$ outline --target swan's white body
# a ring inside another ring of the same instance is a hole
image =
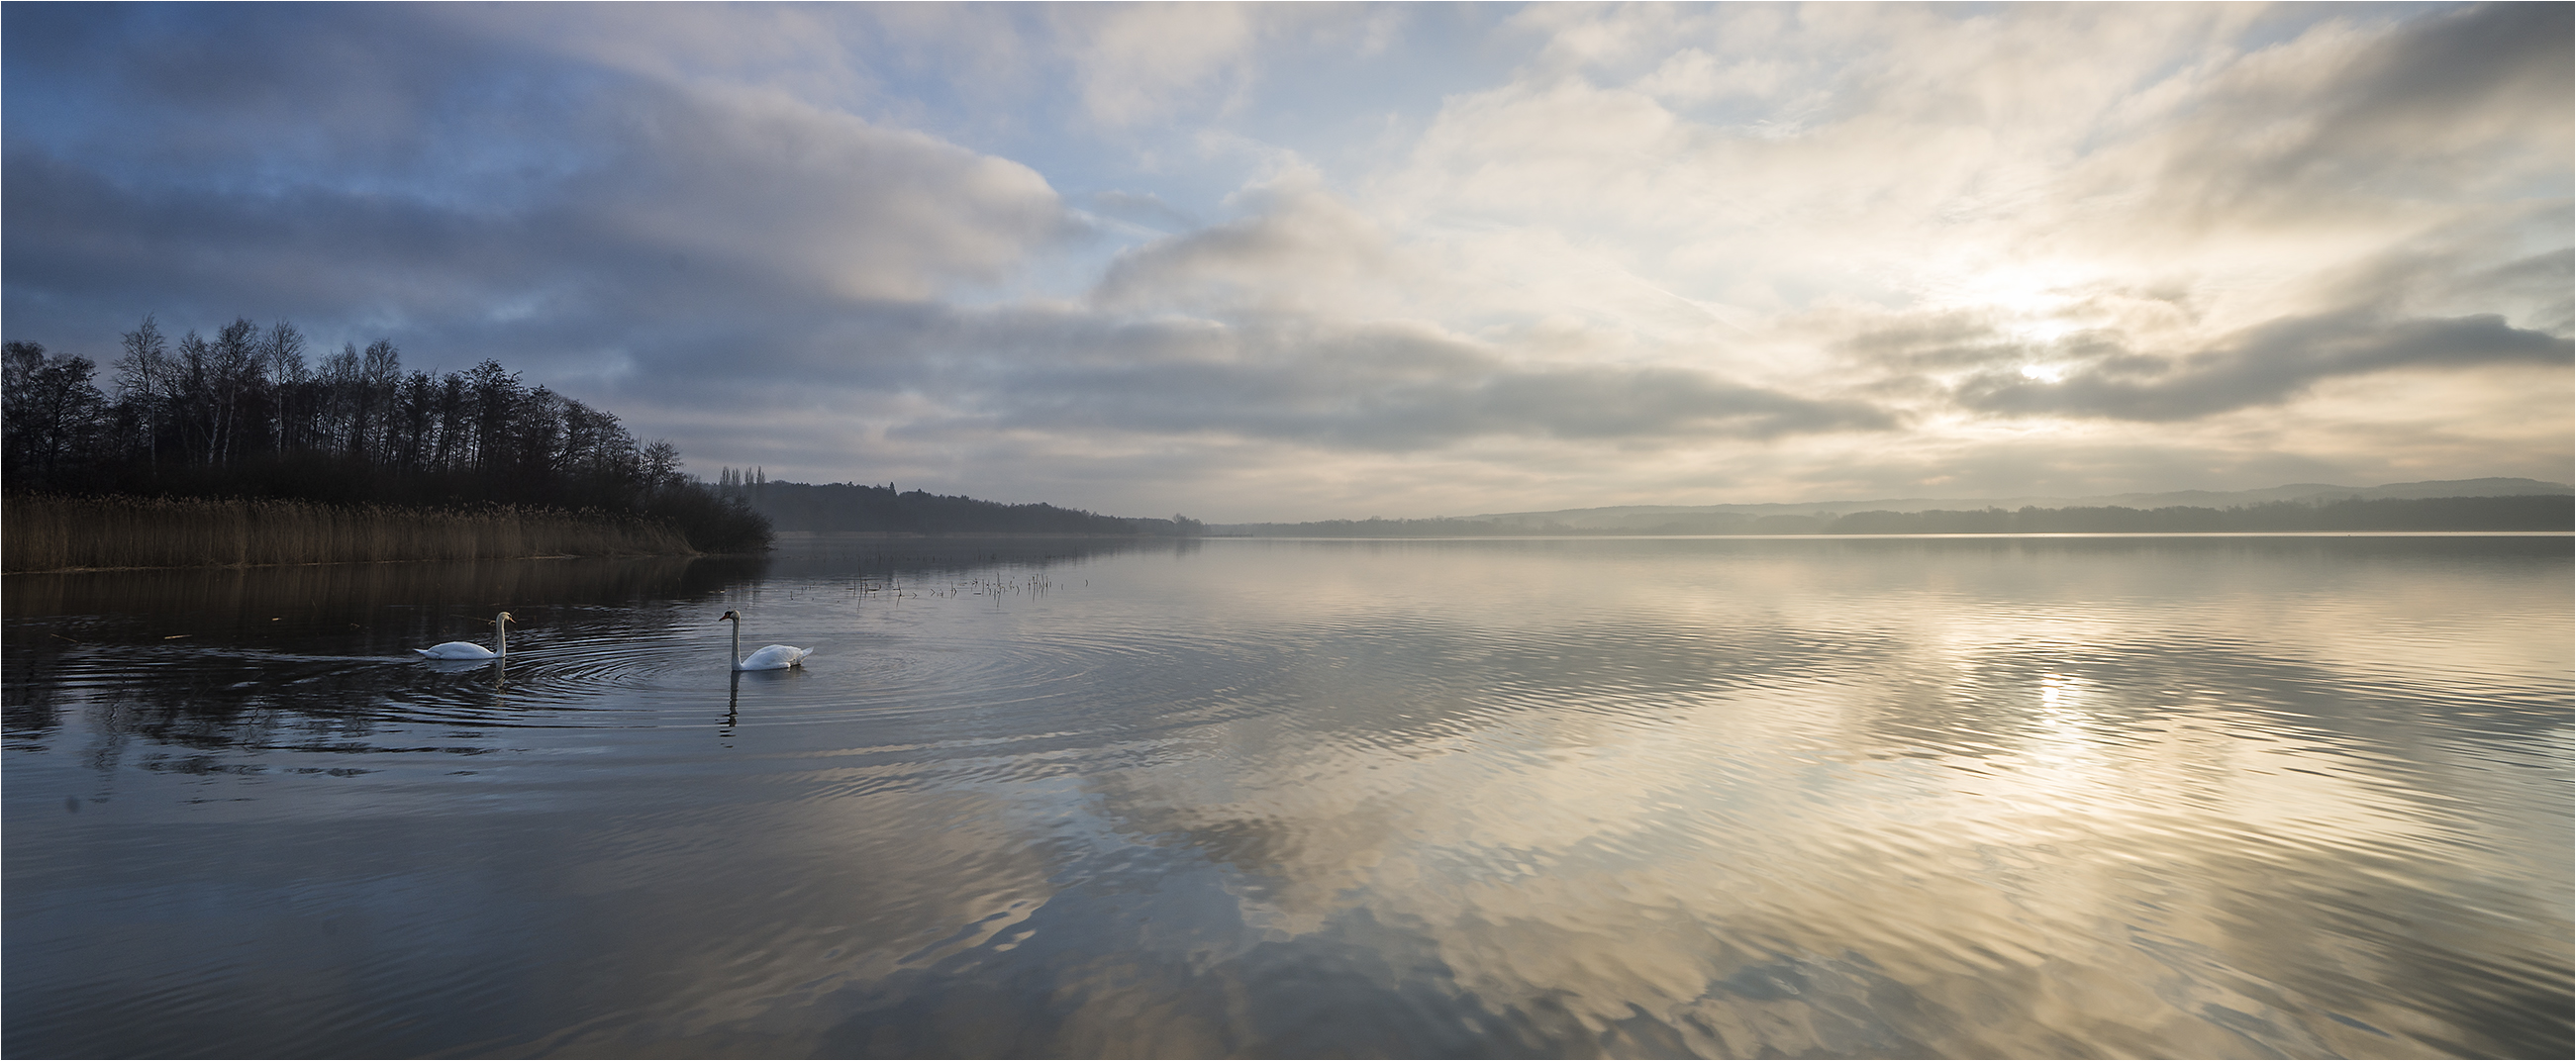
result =
[[[497,651],[470,642],[453,641],[414,651],[426,659],[445,660],[486,660],[506,657],[506,623],[514,621],[507,611],[498,614],[494,620]]]
[[[733,621],[732,644],[733,669],[737,671],[768,670],[784,669],[797,666],[811,653],[811,649],[775,644],[764,647],[746,657],[742,654],[740,630],[741,617],[734,611],[727,611],[718,621]]]

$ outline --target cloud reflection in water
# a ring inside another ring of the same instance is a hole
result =
[[[500,703],[490,688],[391,666],[137,713],[145,687],[222,689],[326,655],[325,634],[211,623],[147,683],[39,631],[156,631],[148,599],[86,613],[73,593],[10,610],[10,1048],[142,1053],[188,1041],[339,1051],[1192,1054],[2543,1054],[2568,1043],[2568,613],[2564,538],[1988,541],[1244,542],[1054,554],[806,543],[764,567],[557,586]],[[822,645],[811,673],[731,687],[698,618],[739,605]],[[379,619],[442,592],[408,585],[346,605]],[[145,994],[167,1002],[150,1023],[109,1017]],[[55,788],[114,794],[66,815]]]

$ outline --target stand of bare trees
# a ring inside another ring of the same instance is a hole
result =
[[[99,388],[94,363],[18,341],[5,344],[5,486],[10,493],[277,498],[346,505],[452,506],[497,504],[620,513],[665,521],[701,551],[752,549],[767,541],[767,524],[744,505],[681,473],[677,449],[666,441],[638,442],[612,414],[523,381],[494,360],[441,376],[402,369],[398,350],[386,339],[308,360],[306,338],[291,324],[235,320],[208,337],[192,330],[172,341],[149,315],[122,337],[122,354],[112,367],[113,398]]]

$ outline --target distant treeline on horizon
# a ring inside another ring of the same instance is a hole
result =
[[[349,506],[526,506],[638,516],[665,523],[696,549],[712,552],[758,549],[768,543],[768,527],[748,507],[681,473],[678,450],[666,441],[638,442],[612,414],[523,381],[495,360],[441,376],[402,369],[395,345],[381,338],[361,351],[353,343],[310,364],[305,337],[289,322],[262,327],[242,317],[207,337],[192,330],[172,342],[148,315],[120,339],[123,353],[112,367],[113,398],[97,386],[95,363],[19,340],[5,343],[5,443],[0,443],[0,468],[8,493],[175,498],[276,498]]]
[[[1615,529],[1580,529],[1557,523],[1460,519],[1381,519],[1218,525],[1210,530],[1217,535],[1299,537],[1629,536],[1650,535],[1838,535],[1933,534],[2392,532],[2576,530],[2576,497],[2562,494],[2416,499],[2352,499],[2272,502],[2225,508],[2182,506],[2140,509],[2117,506],[1964,510],[1865,511],[1839,515],[1756,515],[1740,513],[1690,513],[1653,526]]]
[[[1113,517],[1041,503],[1008,504],[955,495],[936,495],[920,490],[899,493],[894,483],[881,486],[846,483],[808,484],[768,479],[757,470],[744,474],[728,467],[720,474],[717,489],[730,497],[739,497],[779,530],[939,535],[988,534],[1086,536],[1196,536],[1206,533],[1202,522],[1177,514],[1168,519]]]

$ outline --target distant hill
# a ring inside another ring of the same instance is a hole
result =
[[[1210,533],[1257,536],[1422,537],[1542,534],[1804,534],[2365,532],[2370,531],[2561,531],[2576,529],[2576,491],[2565,485],[2526,479],[2479,479],[2350,487],[2307,483],[2237,492],[2193,491],[2072,498],[1917,499],[1691,506],[1629,506],[1409,520],[1376,519],[1211,526]]]
[[[2068,497],[2030,496],[1991,498],[1913,498],[1787,503],[1733,504],[1698,506],[1624,506],[1452,517],[1457,521],[1601,531],[1639,531],[1690,516],[1722,514],[1818,516],[1877,511],[1906,513],[1933,510],[1972,511],[1991,509],[2117,507],[2144,509],[2184,506],[2220,509],[2287,501],[2315,504],[2323,501],[2548,495],[2576,495],[2576,486],[2524,478],[2485,478],[2354,487],[2325,484],[2295,484],[2245,491],[2185,491]]]
[[[1199,521],[1176,515],[1170,519],[1113,517],[1041,503],[1008,504],[955,495],[936,495],[920,490],[899,493],[894,487],[841,483],[816,485],[775,480],[727,483],[725,489],[744,499],[777,530],[863,532],[930,535],[1187,536],[1204,533]]]

